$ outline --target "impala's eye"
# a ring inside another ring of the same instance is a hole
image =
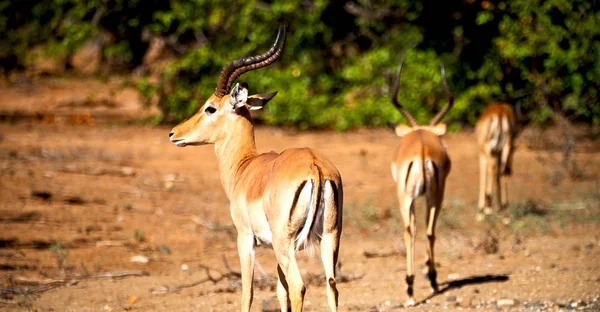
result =
[[[216,112],[216,108],[212,107],[213,106],[209,106],[205,108],[205,112],[207,115],[211,115],[215,113]]]

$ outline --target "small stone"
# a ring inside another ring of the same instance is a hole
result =
[[[576,308],[578,306],[578,302],[572,302],[571,305],[572,308]]]
[[[506,306],[513,306],[515,305],[515,301],[512,299],[501,299],[497,301],[497,306],[501,307]]]
[[[457,297],[452,295],[450,297],[449,295],[446,299],[447,302],[455,302],[457,301]]]
[[[467,307],[471,306],[472,302],[472,299],[470,298],[466,298],[459,302],[459,306],[462,307]]]
[[[452,273],[448,274],[447,278],[450,280],[456,280],[460,278],[460,275],[456,273]]]
[[[131,262],[142,263],[148,263],[149,261],[149,260],[146,256],[140,255],[136,255],[131,258]]]
[[[121,173],[126,176],[131,176],[135,175],[135,169],[131,167],[122,167],[121,169]]]
[[[273,297],[268,298],[263,301],[262,312],[279,312],[280,310],[279,303],[277,297],[273,296]]]
[[[187,264],[183,263],[182,265],[181,263],[181,270],[186,271],[190,270],[189,269],[189,266]]]
[[[160,248],[160,250],[166,254],[170,255],[171,253],[170,247],[169,249],[168,246],[164,245],[161,245]]]

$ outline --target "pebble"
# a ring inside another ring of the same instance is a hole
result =
[[[511,306],[515,305],[515,301],[512,299],[501,299],[497,301],[497,305],[500,307],[505,306]]]
[[[280,310],[279,303],[277,297],[272,297],[265,299],[263,302],[262,311],[265,312],[279,312]]]
[[[186,271],[190,270],[189,269],[189,266],[187,264],[183,263],[182,265],[181,263],[181,270]]]
[[[447,278],[450,280],[455,280],[460,278],[460,275],[456,273],[452,273],[448,274]]]
[[[472,302],[472,299],[471,298],[467,298],[459,302],[459,306],[462,307],[467,307],[471,306]]]
[[[140,255],[136,255],[131,258],[131,262],[142,263],[148,263],[149,261],[149,260],[146,256]]]

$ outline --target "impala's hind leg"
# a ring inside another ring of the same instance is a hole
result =
[[[479,201],[478,205],[481,213],[489,213],[490,208],[491,204],[491,193],[492,192],[488,193],[488,183],[491,178],[488,171],[489,163],[487,156],[484,152],[480,152],[479,158],[480,166],[480,180]]]
[[[294,241],[288,241],[288,245],[285,242],[273,240],[273,247],[276,248],[275,253],[278,263],[278,269],[279,279],[277,291],[279,301],[282,308],[288,308],[287,303],[287,298],[289,298],[292,312],[301,312],[303,309],[303,302],[306,289],[299,270],[296,259],[296,253]],[[282,279],[282,274],[285,282]],[[286,300],[283,299],[285,295]]]
[[[341,184],[339,191],[333,182],[327,180],[325,184],[323,215],[323,233],[320,245],[321,249],[321,256],[325,271],[326,279],[326,291],[330,310],[334,312],[337,311],[338,301],[338,291],[336,286],[335,269],[337,262],[339,247],[342,225],[342,205]]]
[[[511,165],[512,167],[512,147],[509,141],[508,143],[504,145],[502,152],[500,156],[500,163],[499,174],[501,177],[499,188],[499,192],[501,192],[501,196],[499,196],[500,204],[500,209],[504,209],[507,207],[508,203],[507,180],[510,175],[512,170]]]
[[[492,196],[494,189],[494,184],[498,185],[499,178],[498,176],[499,168],[498,163],[499,157],[495,154],[491,154],[487,159],[487,166],[486,191],[486,208],[484,208],[484,214],[490,214],[493,212],[491,207],[492,205]]]
[[[407,294],[408,298],[406,305],[411,306],[415,304],[413,295],[414,291],[413,287],[415,275],[414,272],[414,246],[416,230],[414,207],[414,201],[410,195],[400,196],[400,209],[403,220],[404,228],[403,240],[406,248],[406,260],[407,264],[406,271]]]
[[[279,264],[277,267],[278,276],[277,293],[278,300],[280,304],[281,311],[288,312],[290,304],[289,296],[288,291],[288,287],[285,275]]]
[[[427,197],[427,215],[426,220],[427,228],[428,248],[428,252],[426,264],[426,273],[428,278],[430,282],[431,288],[432,293],[436,293],[439,291],[437,281],[437,272],[435,266],[434,248],[435,244],[435,229],[436,223],[440,210],[443,199],[443,193],[444,189],[442,184],[441,190],[441,194],[434,198]]]

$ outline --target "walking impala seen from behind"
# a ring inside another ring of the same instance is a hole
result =
[[[516,134],[516,120],[514,112],[511,106],[506,103],[495,103],[487,106],[482,113],[476,125],[476,132],[479,149],[480,169],[480,180],[479,205],[480,210],[486,214],[491,213],[492,195],[495,183],[496,189],[497,204],[501,210],[505,208],[508,202],[507,185],[507,178],[512,174],[512,159]]]
[[[238,84],[230,91],[231,86],[239,76],[246,72],[272,64],[281,56],[285,43],[286,33],[284,25],[279,30],[275,43],[269,51],[264,54],[235,60],[223,69],[215,92],[198,111],[175,127],[169,135],[172,142],[178,146],[214,144],[221,181],[230,202],[230,212],[237,231],[237,243],[241,266],[242,280],[242,298],[241,311],[249,311],[253,295],[254,249],[257,243],[265,243],[273,247],[277,261],[278,281],[277,294],[282,311],[302,311],[305,288],[296,260],[296,253],[307,246],[320,243],[321,257],[325,269],[328,304],[331,311],[337,311],[338,295],[334,270],[337,260],[342,228],[342,216],[343,196],[341,176],[336,168],[323,154],[308,148],[292,148],[279,153],[272,152],[259,154],[256,150],[253,125],[250,110],[261,109],[277,93],[248,95],[248,86],[244,83]]]
[[[450,109],[453,104],[453,97],[447,85],[443,64],[441,67],[442,81],[449,100],[446,106],[433,118],[428,126],[419,126],[415,118],[398,102],[398,96],[403,57],[398,67],[391,100],[400,112],[409,122],[410,126],[400,124],[394,127],[395,132],[401,139],[399,144],[395,151],[392,162],[392,175],[397,187],[397,194],[404,227],[403,240],[407,250],[406,254],[407,268],[406,278],[408,299],[406,305],[411,306],[415,304],[413,294],[414,272],[414,258],[416,227],[414,205],[416,198],[425,195],[426,203],[426,218],[428,243],[428,257],[426,263],[426,271],[433,292],[438,292],[437,277],[434,256],[435,232],[435,225],[443,202],[446,180],[451,168],[451,162],[440,137],[446,132],[446,124],[437,124]]]

